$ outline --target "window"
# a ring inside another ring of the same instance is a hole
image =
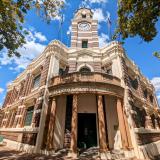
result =
[[[136,90],[138,89],[138,80],[136,79],[133,80],[130,76],[130,82],[132,87]]]
[[[80,70],[81,73],[88,73],[92,71],[87,67],[82,67]]]
[[[103,67],[102,68],[102,69],[104,73],[112,75],[112,65],[107,66]]]
[[[39,87],[40,83],[40,81],[41,75],[39,75],[35,77],[34,80],[33,84],[33,88],[35,88]]]
[[[153,103],[153,97],[154,96],[150,95],[150,102]]]
[[[106,73],[112,75],[112,69],[108,69],[107,68]]]
[[[32,122],[33,113],[34,109],[34,106],[30,107],[27,109],[27,111],[25,121],[25,126],[30,126]]]
[[[86,14],[82,14],[82,18],[86,18]]]
[[[82,41],[82,48],[88,48],[88,42],[89,41],[86,40]]]
[[[146,88],[143,92],[144,98],[147,99],[148,93],[147,89]]]
[[[63,76],[64,72],[63,68],[59,68],[59,75],[62,76]]]

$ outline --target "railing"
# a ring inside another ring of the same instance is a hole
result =
[[[76,72],[72,72],[74,73],[69,73],[65,75],[61,76],[57,76],[52,78],[50,82],[50,86],[54,86],[62,84],[74,83],[83,82],[92,82],[103,83],[112,84],[120,86],[121,82],[120,79],[114,76],[108,74],[97,72],[90,72],[84,73]]]

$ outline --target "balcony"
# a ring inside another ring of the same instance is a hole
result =
[[[57,76],[52,78],[49,83],[49,89],[50,93],[49,93],[51,97],[54,96],[69,94],[83,94],[87,93],[92,94],[104,94],[116,96],[123,97],[124,93],[124,89],[125,88],[121,87],[121,80],[118,78],[111,75],[106,74],[98,72],[89,72],[85,73],[77,72],[73,72],[75,73],[71,73],[61,76]]]
[[[73,83],[85,82],[96,83],[110,84],[112,85],[121,86],[121,83],[120,79],[114,76],[108,74],[97,72],[82,73],[78,72],[73,72],[75,73],[70,73],[63,76],[57,76],[52,78],[50,82],[50,87],[66,84]]]

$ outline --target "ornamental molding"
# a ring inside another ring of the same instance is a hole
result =
[[[84,93],[97,94],[103,94],[110,95],[122,98],[124,95],[124,90],[123,88],[119,86],[115,86],[110,84],[106,85],[102,84],[86,83],[81,84],[81,83],[77,84],[71,84],[52,87],[50,89],[50,94],[48,95],[52,96],[56,96],[66,94],[80,94]]]

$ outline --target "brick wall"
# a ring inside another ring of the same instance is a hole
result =
[[[46,80],[47,80],[48,73],[50,62],[50,60],[51,56],[47,56],[49,57],[46,57],[46,59],[42,68],[41,75],[40,86],[42,86],[46,84]]]
[[[18,142],[20,142],[20,139],[18,137],[23,133],[13,132],[0,132],[0,135],[4,137],[6,139]]]

